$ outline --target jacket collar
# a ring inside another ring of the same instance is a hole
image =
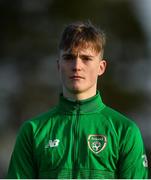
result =
[[[102,101],[99,91],[97,91],[96,95],[90,98],[84,100],[72,101],[67,99],[61,94],[60,93],[59,102],[59,111],[64,114],[90,114],[98,112],[104,108],[105,106],[103,102]]]

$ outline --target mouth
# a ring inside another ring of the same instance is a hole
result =
[[[76,75],[72,75],[74,76],[70,76],[70,79],[74,80],[78,79],[76,80],[80,79],[84,79],[84,77]]]

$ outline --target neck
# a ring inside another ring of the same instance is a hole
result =
[[[96,89],[94,90],[90,90],[86,92],[71,91],[66,91],[68,90],[63,89],[63,96],[68,99],[74,101],[78,100],[82,100],[90,98],[96,95]]]

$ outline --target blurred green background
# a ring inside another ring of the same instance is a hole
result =
[[[151,137],[151,59],[151,0],[12,0],[0,0],[0,178],[4,178],[7,170],[10,157],[15,141],[17,132],[21,124],[26,120],[43,112],[48,110],[57,103],[59,90],[59,80],[56,63],[58,50],[58,42],[62,31],[65,25],[74,21],[85,20],[89,20],[96,25],[104,30],[107,35],[107,44],[104,58],[107,59],[108,65],[107,70],[103,78],[99,80],[98,88],[102,95],[104,102],[108,105],[119,111],[135,121],[141,130],[145,145],[149,162],[151,168],[151,145],[150,141]]]

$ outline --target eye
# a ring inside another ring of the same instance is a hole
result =
[[[72,60],[74,57],[71,55],[63,55],[63,60],[68,61]]]
[[[82,60],[87,61],[91,61],[92,59],[92,58],[88,56],[84,56],[83,55]]]

